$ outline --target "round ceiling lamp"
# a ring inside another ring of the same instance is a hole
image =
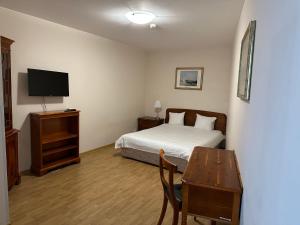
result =
[[[126,14],[127,19],[133,23],[138,24],[146,24],[151,22],[155,17],[155,15],[149,12],[141,11],[131,11],[127,13]]]

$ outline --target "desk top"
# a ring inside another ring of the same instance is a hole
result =
[[[206,187],[221,190],[242,193],[242,184],[236,158],[234,151],[219,149],[208,148],[200,147],[195,147],[189,161],[186,169],[183,175],[182,181],[187,184],[198,187]]]
[[[57,111],[53,111],[37,112],[32,112],[31,115],[36,116],[48,116],[61,115],[66,114],[66,115],[68,114],[77,113],[81,112],[79,110],[73,111],[55,110]]]

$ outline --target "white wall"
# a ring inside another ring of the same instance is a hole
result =
[[[232,58],[230,48],[220,47],[222,48],[210,49],[204,49],[196,51],[172,51],[149,53],[146,68],[146,83],[145,106],[145,113],[148,115],[155,115],[153,105],[155,100],[161,100],[163,108],[162,112],[159,116],[164,116],[166,107],[172,107],[200,109],[227,113],[229,98],[230,76],[230,70]],[[175,71],[176,67],[204,67],[203,87],[202,91],[196,90],[179,90],[174,88],[175,82]]]
[[[0,79],[0,225],[7,225],[9,220],[8,215],[8,192],[7,188],[6,157],[5,136],[4,119],[3,95],[3,86],[2,79]],[[0,63],[0,77],[2,77],[2,63]],[[1,48],[1,42],[0,44],[0,50]],[[0,55],[0,59],[2,60],[1,57]]]
[[[42,111],[41,97],[28,97],[26,79],[27,68],[36,68],[68,72],[70,85],[70,97],[64,98],[56,98],[50,97],[46,98],[48,110],[54,110],[68,108],[76,108],[81,110],[80,121],[80,148],[81,152],[112,143],[123,133],[136,129],[136,118],[144,113],[144,83],[145,55],[143,51],[129,46],[74,29],[6,9],[0,7],[0,20],[1,34],[16,41],[12,47],[12,94],[14,127],[20,130],[19,158],[21,171],[30,168],[30,122],[28,116],[30,112]]]
[[[228,148],[236,149],[244,185],[244,191],[241,220],[241,225],[287,225],[298,224],[300,193],[300,181],[299,177],[300,165],[299,160],[300,156],[299,145],[300,134],[299,130],[300,124],[298,113],[300,109],[300,90],[299,86],[300,80],[299,70],[300,54],[300,0],[246,0],[244,6],[236,34],[233,62],[228,130],[227,134]],[[250,104],[236,98],[241,40],[250,20],[257,19],[257,25],[251,96]]]

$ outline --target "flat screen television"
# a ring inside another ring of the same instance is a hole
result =
[[[69,96],[69,90],[68,73],[51,71],[42,70],[34,69],[28,69],[28,92],[29,96]]]

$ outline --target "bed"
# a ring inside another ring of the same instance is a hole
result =
[[[226,123],[227,119],[225,114],[200,110],[169,108],[166,111],[165,124],[152,128],[122,135],[115,143],[115,148],[120,150],[121,155],[125,157],[156,165],[158,165],[158,155],[160,149],[164,149],[167,158],[178,166],[179,171],[183,172],[191,154],[195,146],[199,146],[217,148],[221,148],[225,146]],[[197,129],[193,127],[195,123],[197,114],[209,117],[217,117],[213,131],[208,131]],[[168,124],[169,120],[169,112],[178,113],[185,112],[184,123],[185,126],[172,125]]]

